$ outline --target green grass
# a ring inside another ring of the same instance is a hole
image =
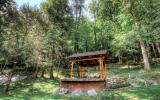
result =
[[[126,68],[112,68],[108,71],[110,72],[108,76],[109,77],[119,76],[122,77],[128,77],[128,73],[130,73],[132,78],[135,78],[141,80],[151,80],[157,82],[157,85],[152,85],[148,87],[145,87],[145,85],[141,85],[141,87],[135,88],[129,88],[128,90],[114,91],[100,91],[96,93],[98,93],[97,96],[93,97],[90,97],[86,95],[88,93],[84,93],[84,95],[80,97],[76,97],[71,95],[72,94],[61,95],[57,95],[53,92],[58,88],[59,88],[59,82],[57,81],[45,78],[30,79],[19,82],[13,83],[11,85],[10,92],[7,94],[0,94],[0,100],[160,100],[160,95],[159,97],[160,91],[160,66],[158,65],[156,66],[152,66],[152,69],[149,71],[144,71],[142,67],[138,66],[130,69]]]
[[[58,100],[59,98],[59,96],[53,95],[52,96],[52,92],[58,88],[59,86],[58,82],[53,80],[42,78],[36,78],[38,79],[33,79],[22,81],[17,83],[13,83],[11,86],[10,91],[8,94],[5,94],[1,95],[0,100],[35,100],[39,99],[40,100],[44,100],[44,98],[48,99],[48,100],[50,99],[55,100],[53,99]]]
[[[124,91],[119,91],[107,92],[103,92],[97,93],[99,94],[95,97],[90,97],[86,96],[80,97],[74,97],[72,96],[68,99],[71,100],[158,100],[160,99],[159,95],[160,91],[160,85],[156,85],[158,86],[154,86],[146,88],[147,87],[132,88],[128,90]]]

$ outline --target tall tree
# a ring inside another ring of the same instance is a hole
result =
[[[84,6],[83,3],[84,5],[84,0],[74,0],[71,2],[73,6],[72,5],[73,14],[75,17],[75,23],[74,21],[75,29],[73,30],[76,30],[72,33],[74,33],[74,52],[78,52],[79,50],[79,40],[80,32],[78,32],[79,26],[82,16],[80,15],[82,15],[82,11]]]
[[[95,47],[96,49],[97,43],[97,39],[96,28],[96,24],[98,11],[98,7],[99,3],[98,0],[92,0],[92,1],[89,6],[91,14],[93,14],[94,23],[93,28],[94,37]]]

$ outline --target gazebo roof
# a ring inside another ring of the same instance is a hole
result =
[[[70,55],[68,58],[71,59],[85,57],[89,57],[102,56],[102,55],[105,56],[107,55],[107,50],[101,50],[97,51],[87,52],[82,53],[78,53]]]

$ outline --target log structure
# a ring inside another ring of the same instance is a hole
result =
[[[100,50],[102,51],[98,51],[90,52],[80,53],[74,54],[68,57],[68,58],[70,61],[70,79],[62,79],[61,82],[61,87],[66,88],[70,90],[75,90],[73,89],[79,88],[83,90],[86,90],[90,88],[93,88],[98,90],[99,89],[103,89],[105,86],[105,81],[107,76],[106,75],[106,67],[107,51],[105,50]],[[85,74],[85,68],[88,67],[92,67],[94,66],[98,66],[99,72],[99,78],[84,78]],[[78,80],[77,77],[75,80],[74,73],[74,67],[76,64],[79,65],[79,76]]]

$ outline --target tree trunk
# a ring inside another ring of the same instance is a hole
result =
[[[129,70],[130,68],[128,57],[127,58],[127,66]]]
[[[158,43],[154,43],[156,44],[156,48],[157,48],[159,55],[160,53],[160,47]]]
[[[151,53],[150,45],[148,44],[147,43],[146,50],[147,48],[147,53],[150,64],[152,60]]]
[[[96,27],[96,16],[94,14],[94,20],[95,18],[93,29],[94,36],[94,40],[95,44],[94,44],[96,49],[97,45],[97,40]]]
[[[120,56],[118,57],[119,61],[119,62],[117,63],[122,64],[122,57]]]
[[[36,78],[37,78],[39,70],[38,66],[37,68],[36,66],[36,70],[33,74],[33,77]]]
[[[50,73],[50,79],[53,79],[53,66],[51,66]]]
[[[75,31],[74,35],[75,33],[74,38],[74,52],[78,52],[79,48],[79,36],[78,32],[80,19],[81,17],[80,18],[82,9],[80,6],[78,2],[78,0],[75,1],[76,5],[76,17],[75,22],[76,20],[75,27],[76,27]],[[79,12],[78,13],[78,11],[79,11]],[[79,16],[78,17],[78,15],[79,15]]]
[[[146,48],[144,42],[144,41],[140,36],[139,40],[142,54],[144,63],[144,69],[149,70],[150,69],[150,65],[149,60],[147,54]]]
[[[155,57],[157,57],[156,50],[154,44],[154,43],[151,44],[153,52]]]
[[[44,77],[45,70],[43,68],[42,70],[41,77]]]
[[[6,84],[4,92],[7,93],[8,93],[11,82],[12,77],[16,68],[16,61],[13,65],[13,67],[10,73],[9,72],[7,79],[8,77]]]
[[[89,51],[88,50],[88,39],[85,39],[85,52]]]

